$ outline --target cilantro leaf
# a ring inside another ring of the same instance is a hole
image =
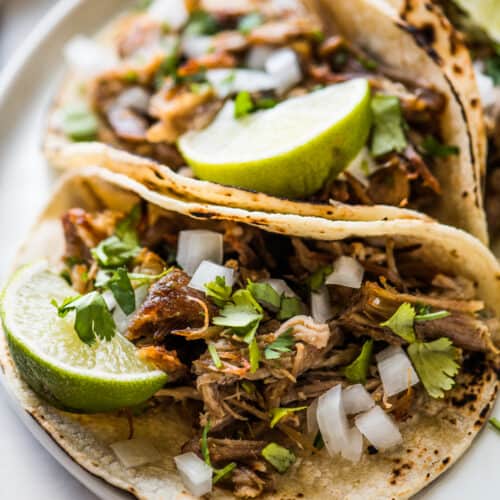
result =
[[[333,265],[328,265],[318,268],[307,280],[307,284],[312,292],[317,292],[324,284],[327,276],[331,274],[333,270]]]
[[[237,95],[234,104],[234,118],[241,118],[246,116],[255,110],[255,106],[250,94],[248,91],[240,91]]]
[[[249,353],[250,369],[250,373],[254,373],[258,370],[260,359],[261,359],[260,352],[256,338],[254,336],[249,346]]]
[[[213,361],[214,365],[217,369],[219,369],[223,367],[223,365],[221,361],[216,348],[214,344],[209,344],[208,347],[208,351]]]
[[[371,101],[371,106],[373,117],[373,124],[371,144],[371,152],[374,157],[382,156],[393,151],[400,152],[404,150],[407,145],[407,141],[404,133],[405,123],[402,114],[400,103],[398,98],[394,96],[382,95],[375,95]]]
[[[490,425],[496,429],[498,431],[500,431],[500,420],[494,417],[493,417],[489,419],[489,421]]]
[[[115,235],[114,235],[100,242],[98,246],[91,250],[92,255],[102,267],[117,267],[125,265],[139,253],[140,247],[133,245],[122,240]]]
[[[243,305],[227,304],[220,312],[220,316],[215,317],[212,321],[214,325],[235,328],[242,328],[247,327],[257,320],[261,319],[261,314],[249,305]]]
[[[495,86],[500,85],[500,55],[496,55],[492,57],[485,60],[484,65],[484,73],[490,77],[491,77],[495,85]]]
[[[198,10],[192,13],[186,26],[184,30],[184,34],[197,36],[204,35],[212,35],[218,32],[220,28],[219,22],[218,22],[216,17],[209,13],[205,11]]]
[[[241,18],[238,23],[238,29],[241,33],[246,34],[250,33],[253,29],[263,24],[264,20],[263,16],[259,12],[254,12],[246,15]]]
[[[291,465],[295,462],[296,458],[294,454],[289,450],[273,442],[271,442],[262,450],[261,454],[278,472],[283,473],[287,471]]]
[[[59,317],[64,317],[71,311],[75,310],[75,315],[74,328],[81,341],[89,345],[93,344],[97,337],[103,340],[109,341],[115,334],[115,324],[112,316],[108,309],[105,300],[98,292],[94,291],[82,296],[73,297],[65,299],[59,306],[54,300],[52,304],[57,308]]]
[[[134,282],[136,287],[140,287],[151,283],[159,280],[165,276],[172,271],[172,267],[166,269],[161,273],[156,275],[152,275],[140,273],[128,273],[129,279]]]
[[[428,321],[446,318],[446,317],[450,316],[451,312],[444,310],[440,310],[440,311],[420,313],[415,315],[415,321]]]
[[[74,141],[89,141],[95,139],[97,136],[99,126],[97,117],[85,103],[79,102],[67,106],[63,109],[62,126],[63,131],[67,137]]]
[[[303,407],[283,408],[274,408],[270,410],[270,415],[271,417],[270,428],[274,428],[277,423],[283,418],[288,415],[295,412],[301,411],[307,409],[307,406],[301,406]]]
[[[303,313],[303,309],[301,301],[298,297],[287,297],[283,295],[281,299],[280,309],[276,317],[279,320],[286,320],[292,317],[299,315]]]
[[[120,239],[127,244],[131,246],[138,246],[139,244],[138,236],[137,231],[137,227],[140,221],[141,215],[141,207],[140,203],[135,205],[127,216],[117,223],[115,230],[115,235]]]
[[[380,326],[387,327],[394,333],[409,343],[415,342],[416,338],[414,328],[414,321],[416,314],[415,310],[411,304],[406,302],[401,304],[392,316],[386,321],[380,324]]]
[[[354,361],[345,368],[344,373],[348,380],[353,383],[360,383],[365,384],[372,356],[373,346],[373,340],[369,338],[363,345],[360,353]]]
[[[154,82],[156,89],[160,89],[164,83],[165,77],[170,76],[175,80],[177,79],[177,70],[180,63],[180,58],[176,48],[171,53],[167,55],[160,65],[155,74],[154,78]]]
[[[449,145],[443,144],[436,139],[433,135],[426,135],[423,140],[420,148],[424,154],[431,156],[438,157],[446,157],[452,155],[458,155],[460,151],[460,147],[453,145]]]
[[[204,460],[207,465],[211,466],[210,453],[209,454],[208,439],[208,434],[210,430],[210,420],[208,419],[206,424],[203,429],[202,434],[201,441],[200,445],[202,454]]]
[[[205,284],[206,292],[205,292],[208,297],[210,297],[217,306],[222,307],[231,299],[232,291],[232,286],[226,285],[225,278],[222,276],[217,276],[214,281]]]
[[[460,354],[459,349],[455,348],[450,339],[443,337],[431,342],[414,342],[408,348],[408,354],[421,381],[429,395],[434,398],[444,398],[444,392],[452,388],[455,383],[454,378],[459,370],[459,364],[456,362],[459,358]]]
[[[278,359],[282,353],[291,352],[291,347],[294,345],[295,341],[293,337],[293,332],[291,327],[284,332],[273,342],[266,347],[264,351],[264,357],[269,360],[274,359]]]
[[[98,273],[95,285],[96,287],[107,288],[111,291],[118,305],[127,316],[135,311],[135,295],[127,270],[124,268],[120,268],[112,271],[100,270]]]
[[[281,297],[275,289],[268,283],[258,282],[254,283],[249,280],[247,286],[247,288],[252,295],[261,305],[275,311],[279,310],[281,302]]]

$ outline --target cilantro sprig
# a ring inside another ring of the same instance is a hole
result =
[[[134,312],[136,306],[134,290],[133,288],[126,268],[119,268],[115,270],[99,270],[97,275],[95,284],[96,288],[106,288],[111,291],[117,303],[124,313],[128,315]]]
[[[349,381],[353,383],[360,383],[365,384],[367,379],[368,371],[372,358],[373,344],[373,340],[369,338],[363,345],[360,353],[353,362],[344,369],[344,374]]]
[[[278,359],[282,353],[291,352],[295,341],[293,336],[293,332],[291,327],[284,332],[273,342],[266,347],[264,351],[264,357],[268,360]]]
[[[241,118],[246,116],[257,111],[266,109],[270,109],[276,106],[278,102],[274,99],[266,97],[258,98],[253,99],[248,91],[240,91],[237,95],[235,100],[234,107],[234,118]]]
[[[282,407],[278,408],[274,408],[270,410],[271,421],[270,422],[270,428],[274,428],[283,418],[296,412],[302,411],[307,409],[307,406],[303,406],[299,407],[295,407],[287,408]]]
[[[458,155],[460,152],[460,147],[453,145],[449,145],[443,144],[439,141],[431,134],[425,136],[421,144],[420,148],[423,153],[430,156],[437,157],[447,157],[453,155]]]

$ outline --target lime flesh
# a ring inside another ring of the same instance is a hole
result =
[[[50,303],[53,298],[59,303],[65,298],[77,294],[60,276],[48,271],[43,261],[20,269],[12,278],[2,293],[0,304],[0,313],[12,356],[21,374],[33,390],[57,407],[73,411],[96,412],[107,411],[136,405],[150,398],[166,382],[166,374],[139,359],[136,354],[136,347],[117,332],[110,342],[97,340],[91,347],[80,340],[73,327],[74,313],[59,319],[56,308]]]
[[[258,112],[239,119],[234,118],[234,106],[231,101],[222,110],[211,125],[201,131],[191,131],[181,137],[178,145],[184,157],[200,179],[285,197],[305,197],[319,190],[327,180],[334,177],[344,169],[364,145],[369,134],[371,119],[369,106],[370,98],[369,83],[364,79],[355,79],[347,82],[330,86],[303,96],[288,99],[272,109]]]
[[[486,31],[491,38],[497,42],[500,42],[500,3],[496,0],[456,0],[456,3],[466,12],[477,25]]]

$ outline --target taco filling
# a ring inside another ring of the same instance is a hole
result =
[[[404,444],[401,430],[423,414],[431,416],[459,400],[452,396],[454,386],[466,386],[473,372],[480,371],[495,350],[490,337],[498,331],[497,319],[476,296],[476,284],[460,275],[446,274],[420,255],[421,245],[397,244],[390,238],[325,241],[291,237],[229,221],[200,221],[141,203],[129,213],[107,210],[91,213],[75,207],[62,216],[66,247],[63,275],[80,295],[55,305],[62,316],[70,309],[76,310],[75,329],[79,336],[78,315],[88,304],[82,297],[100,293],[108,305],[84,313],[111,316],[117,333],[134,343],[138,356],[168,374],[168,383],[150,400],[150,406],[181,405],[188,416],[193,416],[192,438],[179,449],[176,462],[186,486],[200,495],[209,492],[214,482],[241,497],[256,497],[275,488],[275,477],[298,465],[299,458],[325,452],[357,463],[365,453],[381,453]],[[203,463],[212,468],[211,479],[201,487],[195,473]],[[94,336],[110,339],[96,328]],[[97,340],[81,336],[85,343]]]
[[[72,140],[96,140],[139,155],[152,158],[182,174],[193,176],[189,159],[182,155],[177,143],[187,134],[209,128],[230,103],[235,123],[257,114],[271,113],[285,101],[304,98],[322,89],[358,79],[368,82],[370,94],[366,121],[348,134],[361,137],[361,143],[338,169],[325,174],[315,192],[289,193],[279,191],[279,195],[326,202],[333,200],[350,204],[382,204],[426,210],[437,203],[442,193],[440,183],[435,174],[435,164],[459,153],[457,145],[445,144],[441,135],[442,116],[447,105],[446,97],[426,82],[413,80],[374,59],[367,50],[352,43],[339,33],[326,34],[326,29],[317,18],[299,6],[291,7],[289,2],[238,2],[234,6],[218,1],[194,2],[168,2],[154,1],[146,8],[123,16],[113,29],[106,46],[80,36],[71,41],[66,48],[66,56],[79,78],[73,101],[64,109],[56,126]],[[232,178],[224,182],[205,173],[202,179],[251,188],[251,176],[242,171],[240,183]],[[269,170],[262,175],[270,178],[276,175]]]

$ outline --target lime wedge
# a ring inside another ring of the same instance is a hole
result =
[[[234,102],[228,102],[211,125],[201,131],[191,131],[181,137],[178,145],[186,160],[201,179],[286,197],[302,197],[314,193],[330,178],[341,172],[356,155],[366,142],[369,133],[371,118],[369,106],[370,96],[369,83],[364,79],[357,79],[330,86],[301,97],[291,98],[268,110],[262,111],[239,118],[234,118]]]
[[[49,271],[44,261],[22,268],[13,276],[0,297],[0,313],[12,356],[21,374],[34,391],[57,407],[74,411],[91,412],[107,411],[139,404],[152,396],[166,382],[166,374],[138,359],[135,346],[118,333],[109,341],[97,340],[91,347],[80,340],[73,327],[73,312],[64,318],[58,317],[56,308],[50,303],[53,298],[60,303],[64,298],[75,295],[75,291],[59,276]]]
[[[456,4],[460,6],[480,28],[484,29],[491,38],[497,42],[500,42],[500,4],[498,0],[455,0]]]

